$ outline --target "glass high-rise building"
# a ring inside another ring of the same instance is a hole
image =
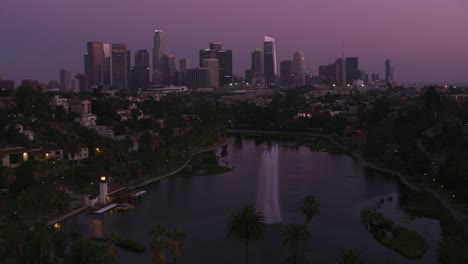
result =
[[[252,77],[261,77],[263,74],[263,51],[260,49],[258,48],[253,51],[252,50],[251,59],[251,65]]]
[[[128,49],[126,44],[121,43],[119,44],[112,44],[112,86],[117,89],[121,90],[123,89],[125,90],[129,88],[130,82],[130,52]]]
[[[163,66],[164,64],[163,70],[164,76],[163,80],[163,84],[167,86],[174,85],[175,83],[176,66],[175,59],[175,55],[169,54],[171,55],[164,55],[163,60]]]
[[[60,69],[60,88],[62,92],[69,92],[71,89],[71,71],[70,71],[66,69]]]
[[[293,56],[292,69],[294,76],[294,84],[297,85],[304,85],[305,83],[305,72],[304,53],[302,52],[295,52]]]
[[[273,37],[269,36],[264,36],[264,69],[264,73],[266,81],[266,84],[270,85],[275,84],[276,84],[277,73],[277,64],[276,49],[275,40]]]
[[[106,43],[103,44],[104,63],[103,68],[104,66],[103,77],[103,84],[107,86],[110,86],[111,84],[111,45]]]
[[[224,86],[232,83],[233,75],[233,69],[232,50],[227,50],[222,48],[222,42],[211,42],[208,49],[201,49],[199,52],[199,67],[203,67],[205,59],[213,58],[218,59],[219,67],[219,74],[218,78],[219,82],[219,86]]]
[[[293,66],[293,62],[290,60],[285,60],[280,62],[280,77],[281,85],[285,86],[289,86],[293,84],[294,83]]]
[[[354,80],[358,80],[362,77],[361,76],[359,69],[359,61],[357,57],[347,57],[346,60],[346,83],[352,85]]]
[[[89,86],[95,86],[103,84],[104,78],[103,80],[104,72],[104,55],[103,44],[100,42],[87,42],[87,52],[84,57],[85,59],[85,73],[87,77]]]
[[[163,30],[155,30],[154,36],[153,49],[153,59],[152,80],[154,84],[159,85],[163,85],[164,83],[164,64],[163,62],[165,53],[164,34]]]
[[[203,60],[203,68],[205,68],[209,69],[209,75],[208,73],[209,79],[209,88],[218,88],[219,86],[219,60],[215,58],[208,58]]]
[[[385,62],[385,78],[386,82],[393,82],[394,80],[394,70],[393,65],[390,59],[387,59]]]
[[[324,84],[329,85],[337,84],[337,72],[336,67],[337,69],[336,63],[332,63],[334,64],[324,65],[320,66],[319,69],[319,76],[322,80]]]
[[[336,69],[336,85],[339,86],[346,86],[346,61],[344,58],[340,58],[335,61]]]
[[[150,84],[149,83],[150,74],[149,61],[149,52],[145,49],[139,49],[135,54],[135,64],[131,71],[131,90],[145,89],[149,88]]]

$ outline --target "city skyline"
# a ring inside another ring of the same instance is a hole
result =
[[[178,3],[164,3],[164,9],[156,10],[158,3],[144,2],[133,12],[128,13],[128,8],[116,9],[114,17],[136,16],[134,20],[120,19],[103,19],[98,10],[105,10],[111,1],[101,1],[90,11],[87,0],[76,3],[62,3],[56,0],[32,1],[18,1],[6,0],[0,4],[0,30],[8,37],[4,38],[0,52],[0,74],[6,79],[14,79],[16,84],[22,79],[37,79],[43,82],[60,79],[56,71],[62,68],[70,69],[72,74],[83,73],[84,44],[94,40],[106,43],[126,43],[131,51],[142,49],[152,50],[154,29],[164,29],[166,54],[175,54],[176,60],[187,57],[192,61],[197,61],[198,50],[206,46],[208,42],[218,41],[233,52],[234,75],[242,76],[245,69],[250,69],[251,51],[262,46],[262,36],[271,35],[276,39],[277,61],[292,59],[291,54],[297,51],[304,51],[307,72],[317,75],[319,65],[326,65],[341,57],[343,49],[346,57],[359,57],[360,68],[369,73],[377,73],[385,77],[384,61],[391,58],[396,70],[397,79],[406,82],[426,81],[430,82],[437,81],[468,82],[468,53],[466,49],[468,42],[464,26],[468,21],[464,14],[468,11],[468,3],[458,0],[447,3],[417,0],[410,3],[398,0],[391,3],[376,3],[360,0],[350,3],[338,0],[310,2],[302,1],[298,6],[273,1],[271,20],[261,21],[255,20],[255,13],[261,11],[263,0],[258,0],[245,11],[246,1],[226,4],[225,8],[230,8],[233,12],[212,12],[219,9],[214,6],[211,10],[193,9],[189,7],[211,5],[213,0],[202,0],[196,3],[186,2],[183,9],[177,9]],[[67,17],[51,16],[45,19],[44,13],[57,9],[74,10]],[[342,15],[352,19],[355,24],[352,28],[361,28],[358,32],[346,30],[347,21],[330,21]],[[243,22],[236,22],[235,13],[243,11]],[[213,13],[212,17],[192,16],[194,10],[200,14]],[[415,16],[424,2],[424,15]],[[19,14],[23,15],[21,23],[12,23]],[[86,21],[80,16],[85,11],[89,11]],[[173,14],[177,10],[177,16],[185,19],[173,20]],[[226,23],[207,23],[218,19]],[[444,20],[432,19],[438,16],[444,16]],[[250,23],[255,23],[256,27],[246,27]],[[124,3],[124,7],[130,7],[132,3]],[[293,16],[286,16],[293,12],[298,12]],[[315,10],[321,6],[320,14]]]

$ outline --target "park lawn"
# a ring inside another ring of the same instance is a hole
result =
[[[395,226],[392,230],[393,238],[382,238],[379,242],[388,247],[392,249],[405,257],[409,259],[418,259],[423,257],[427,251],[429,246],[426,242],[417,232],[413,231],[401,226]]]

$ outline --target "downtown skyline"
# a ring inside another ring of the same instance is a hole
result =
[[[319,66],[333,62],[344,51],[346,57],[359,57],[360,68],[370,73],[375,72],[384,77],[386,59],[391,58],[396,70],[397,80],[405,82],[434,81],[468,82],[468,54],[466,50],[468,39],[464,27],[468,22],[464,12],[468,10],[468,4],[458,0],[443,4],[425,0],[424,16],[413,16],[419,10],[415,3],[404,3],[398,0],[391,3],[372,3],[368,1],[358,0],[351,3],[335,0],[325,2],[307,3],[300,7],[270,0],[272,15],[270,21],[256,20],[254,14],[261,9],[261,0],[252,3],[242,16],[242,21],[238,22],[231,12],[220,12],[230,7],[234,14],[248,4],[243,2],[227,3],[223,8],[213,7],[210,12],[198,9],[189,10],[193,3],[182,1],[185,8],[179,8],[173,3],[158,4],[151,1],[145,1],[139,6],[134,6],[134,10],[116,9],[110,19],[101,19],[97,10],[91,10],[85,19],[75,14],[85,10],[90,2],[67,4],[75,10],[67,16],[48,17],[34,21],[34,27],[29,26],[37,15],[47,11],[51,7],[68,7],[64,3],[54,0],[41,1],[41,5],[32,1],[15,2],[7,0],[0,4],[0,29],[7,38],[2,39],[2,48],[0,52],[0,74],[6,79],[14,79],[16,84],[22,79],[57,80],[59,68],[71,69],[72,74],[83,73],[83,57],[86,42],[95,40],[107,43],[126,43],[133,53],[139,49],[152,50],[154,29],[164,29],[166,54],[175,54],[177,61],[187,56],[192,62],[197,61],[199,49],[206,47],[207,43],[215,41],[222,42],[225,48],[233,50],[234,75],[242,76],[245,69],[250,69],[251,53],[255,48],[263,48],[263,35],[272,35],[276,42],[278,68],[280,61],[290,59],[296,51],[304,51],[306,71],[316,76]],[[354,21],[353,27],[360,30],[350,30],[347,21],[335,21],[341,14],[345,14]],[[14,18],[21,11],[25,11],[21,23],[13,24]],[[213,15],[209,17],[190,16],[189,11]],[[157,9],[152,13],[148,9],[162,5],[166,8],[163,12]],[[374,5],[385,12],[368,12]],[[103,7],[110,2],[106,0],[98,3],[96,8]],[[200,6],[211,3],[211,0],[202,0],[197,2]],[[444,21],[433,19],[435,14],[444,15]],[[126,11],[133,19],[123,19]],[[318,6],[323,8],[320,12],[314,11]],[[296,16],[288,16],[292,12],[297,12]],[[326,15],[319,15],[328,11],[328,21]],[[218,20],[227,23],[214,23]],[[135,16],[137,9],[140,15]],[[254,22],[254,27],[248,26]]]

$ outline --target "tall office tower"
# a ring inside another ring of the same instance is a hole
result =
[[[212,58],[208,58],[203,60],[203,68],[208,68],[209,70],[209,84],[208,88],[218,88],[219,86],[219,63],[218,59]]]
[[[371,79],[373,81],[380,81],[380,77],[379,74],[373,73],[372,72]]]
[[[221,50],[222,50],[222,43],[220,42],[211,42],[209,46],[210,50],[214,50],[212,51],[217,52]]]
[[[107,43],[104,43],[103,46],[104,61],[103,84],[108,87],[109,86],[111,85],[111,45]]]
[[[204,64],[204,60],[210,58],[216,58],[216,54],[213,50],[209,49],[200,49],[199,52],[199,67],[202,68]]]
[[[149,80],[149,72],[150,74],[149,65],[149,54],[147,50],[145,49],[139,49],[135,54],[135,65],[131,70],[131,89],[133,90],[144,89],[149,88],[150,85]]]
[[[292,63],[293,64],[291,60],[285,60],[280,62],[280,77],[281,85],[286,86],[294,85],[293,84],[294,82],[293,67]]]
[[[394,70],[393,65],[390,59],[387,59],[385,62],[385,78],[386,82],[393,82],[394,80]]]
[[[104,66],[104,55],[103,44],[100,42],[87,42],[87,52],[85,55],[85,73],[88,79],[88,86],[95,86],[103,84]]]
[[[233,67],[232,50],[228,50],[222,49],[217,51],[217,58],[219,62],[219,85],[220,87],[228,85],[233,82]]]
[[[336,85],[339,86],[346,86],[346,61],[344,58],[340,58],[335,61],[336,67]]]
[[[147,50],[145,49],[139,49],[135,54],[135,60],[134,65],[135,67],[144,68],[149,68],[149,54]]]
[[[251,59],[251,63],[252,77],[261,77],[263,74],[263,52],[262,50],[257,48],[253,52],[252,50]]]
[[[116,89],[120,90],[124,89],[125,90],[129,88],[130,80],[130,52],[127,48],[127,44],[120,43],[118,44],[112,44],[112,86]]]
[[[232,83],[233,76],[232,71],[233,67],[232,54],[232,50],[228,50],[222,49],[222,42],[211,42],[208,49],[201,49],[199,52],[199,67],[204,67],[204,60],[210,58],[214,58],[218,59],[219,67],[219,86],[224,86]]]
[[[352,85],[354,80],[359,80],[361,76],[360,75],[358,60],[358,58],[356,57],[347,57],[346,60],[346,83]]]
[[[305,70],[304,57],[304,53],[302,52],[295,52],[293,56],[292,69],[294,76],[294,84],[297,85],[304,85],[305,83]]]
[[[88,79],[86,75],[85,74],[77,73],[74,78],[79,80],[79,92],[88,91]]]
[[[362,70],[360,72],[361,77],[360,78],[366,86],[369,82],[369,75],[366,71]]]
[[[204,88],[208,88],[210,85],[209,74],[210,76],[210,69],[206,68],[198,68],[194,69],[188,69],[186,70],[187,78],[187,84],[188,88],[193,89]]]
[[[164,76],[163,81],[164,79],[164,85],[169,86],[174,85],[175,83],[176,64],[175,63],[175,55],[169,54],[171,55],[164,55],[163,60],[163,66],[164,64],[163,70]]]
[[[12,80],[5,80],[0,78],[0,90],[4,90],[2,89],[13,91],[15,86],[14,85],[14,81]]]
[[[152,80],[154,84],[159,85],[163,85],[164,83],[164,72],[163,74],[164,69],[163,58],[165,54],[164,34],[162,30],[155,30],[154,36],[153,51],[153,69]]]
[[[264,75],[266,80],[266,84],[269,85],[276,84],[277,74],[277,66],[276,51],[275,40],[273,37],[269,36],[264,36]]]
[[[69,92],[71,89],[71,73],[69,70],[65,69],[60,69],[60,90],[63,92]]]
[[[80,80],[78,79],[71,79],[71,86],[70,90],[74,93],[78,93],[80,90]]]
[[[337,68],[336,63],[334,63],[332,64],[319,66],[319,76],[322,80],[325,85],[330,85],[337,84]]]
[[[252,82],[252,70],[250,69],[248,69],[244,71],[244,79],[247,84],[253,83]]]
[[[185,72],[189,67],[190,69],[190,60],[187,58],[182,58],[184,59],[180,59],[179,66],[180,73],[181,72]]]
[[[187,84],[186,73],[187,69],[190,68],[190,61],[188,58],[184,58],[180,60],[179,65],[179,76],[178,81],[179,81],[178,85],[185,85]]]

